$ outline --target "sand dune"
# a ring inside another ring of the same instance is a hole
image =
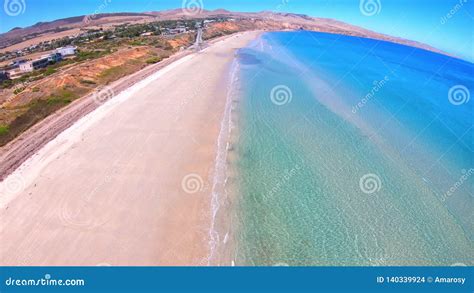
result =
[[[80,120],[48,144],[0,184],[0,265],[206,265],[209,252],[210,198],[217,139],[226,101],[228,72],[235,49],[243,46],[256,37],[259,32],[248,32],[232,36],[215,44],[201,52],[186,56],[120,94]]]

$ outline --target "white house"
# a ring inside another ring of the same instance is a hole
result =
[[[55,51],[63,56],[75,55],[76,53],[77,47],[73,46],[67,46],[59,48],[58,47]]]
[[[23,72],[29,72],[33,71],[33,66],[31,61],[23,63],[22,62],[19,66],[19,69]]]
[[[31,61],[26,62],[19,65],[20,70],[24,72],[30,72],[38,69],[47,67],[50,62],[49,61],[49,55],[46,55],[41,58]]]

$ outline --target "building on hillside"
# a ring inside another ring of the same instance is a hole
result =
[[[32,63],[30,60],[29,62],[25,62],[19,65],[19,67],[20,71],[25,72],[29,72],[33,71],[33,68]]]
[[[21,64],[20,65],[20,70],[24,72],[30,72],[41,68],[45,68],[49,63],[49,59],[47,56],[46,58],[42,58],[31,61]]]
[[[77,50],[77,47],[73,46],[67,46],[59,48],[58,48],[54,51],[57,53],[58,53],[62,55],[62,57],[66,56],[75,55]]]
[[[187,29],[185,26],[181,26],[181,25],[174,28],[165,28],[165,30],[164,34],[167,35],[172,35],[184,33],[188,30]]]
[[[9,80],[10,79],[10,75],[9,72],[5,71],[0,71],[0,82],[2,82],[6,80]]]
[[[39,58],[39,59],[32,61],[32,65],[35,70],[37,69],[44,68],[49,64],[49,58]]]
[[[10,63],[10,67],[13,68],[17,68],[21,65],[20,64],[26,63],[28,61],[24,59],[19,59],[21,60],[16,60]]]
[[[61,54],[59,53],[50,53],[52,54],[44,55],[40,58],[43,59],[48,59],[48,62],[51,64],[53,64],[62,60],[63,59]]]
[[[21,77],[24,73],[25,72],[23,72],[19,69],[13,69],[8,72],[9,74],[10,79],[13,80]]]
[[[57,52],[56,52],[41,56],[41,58],[32,61],[26,62],[19,64],[19,68],[21,72],[30,72],[38,69],[47,67],[48,65],[56,63],[62,60],[63,60],[63,55]]]
[[[178,26],[174,29],[180,33],[185,33],[187,30],[186,26],[182,25]]]

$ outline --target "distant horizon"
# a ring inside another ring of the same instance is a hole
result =
[[[373,30],[369,29],[340,20],[334,18],[313,16],[303,13],[298,13],[282,11],[260,10],[262,11],[235,11],[222,8],[218,8],[214,9],[203,9],[203,11],[210,12],[221,10],[231,13],[262,13],[267,12],[285,14],[301,15],[310,17],[318,19],[326,19],[343,23],[347,25],[369,30],[375,33],[384,34]],[[139,12],[131,11],[105,12],[97,13],[97,15],[130,14],[134,14],[141,15],[139,14],[147,15],[147,13],[152,13],[170,11],[181,10],[184,8],[169,8],[171,9],[159,10],[151,10]],[[81,15],[67,16],[67,17],[44,21],[39,21],[31,25],[23,27],[15,27],[6,32],[0,33],[0,36],[6,33],[16,30],[20,29],[24,29],[35,26],[39,24],[44,24],[66,19],[88,16],[86,13]],[[418,42],[419,43],[433,48],[438,50],[440,52],[430,51],[436,53],[443,53],[451,57],[459,59],[459,57],[448,53],[435,47],[422,42]],[[385,35],[397,38],[401,37],[399,37],[385,34]],[[405,40],[410,41],[417,42],[417,41],[401,38]],[[320,32],[323,33],[328,33],[333,34],[330,32]],[[406,44],[398,43],[400,45],[404,45]],[[469,61],[464,59],[460,59],[464,61]],[[380,39],[380,41],[388,41],[384,40]],[[425,49],[421,47],[417,49]]]
[[[306,3],[302,0],[263,0],[256,3],[246,0],[234,1],[230,4],[215,0],[165,0],[157,3],[146,0],[110,0],[88,1],[90,3],[68,3],[68,8],[66,12],[60,9],[52,10],[48,7],[60,7],[65,4],[59,0],[48,0],[48,5],[44,5],[44,1],[36,0],[5,0],[4,9],[0,10],[0,34],[6,33],[15,28],[26,28],[41,22],[48,22],[73,17],[95,14],[120,13],[143,13],[155,11],[177,10],[194,5],[199,5],[204,10],[211,11],[221,9],[237,13],[270,11],[277,13],[285,13],[302,14],[317,18],[325,18],[343,22],[379,33],[425,44],[467,61],[474,62],[474,35],[471,28],[474,24],[474,19],[469,11],[474,8],[472,3],[467,0],[454,0],[432,3],[428,0],[406,1],[384,0],[338,0],[332,1],[324,0],[313,3]],[[23,10],[13,16],[6,14],[6,3],[16,1],[24,4]]]

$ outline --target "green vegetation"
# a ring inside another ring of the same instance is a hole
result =
[[[62,104],[66,104],[70,103],[73,99],[77,98],[77,94],[76,96],[73,92],[64,89],[52,95],[46,100],[49,105]]]
[[[74,59],[74,61],[79,62],[87,60],[97,59],[98,58],[106,55],[111,53],[111,51],[109,50],[95,50],[91,51],[79,51]]]
[[[115,66],[117,67],[112,67],[103,71],[100,75],[99,77],[104,80],[112,80],[122,75],[122,72],[126,69],[125,66]]]
[[[97,83],[95,81],[82,79],[81,78],[80,83],[87,85],[96,85]]]
[[[24,91],[25,87],[22,87],[15,89],[13,93],[16,95]]]
[[[6,80],[1,83],[0,84],[0,88],[4,89],[11,88],[13,86],[14,82],[11,80]]]
[[[48,98],[47,101],[48,105],[65,104],[69,104],[71,101],[71,99],[63,99],[55,97],[50,97],[52,98]]]
[[[133,46],[143,46],[147,44],[139,40],[134,40],[128,43],[130,44],[128,45]]]
[[[74,99],[78,97],[72,92],[68,90],[64,89],[63,89],[54,94],[53,94],[49,97],[48,98],[47,102],[56,101],[60,101],[67,104],[68,103],[69,103]]]
[[[142,24],[130,25],[121,25],[116,27],[114,31],[114,33],[117,37],[122,38],[134,38],[139,36],[144,32],[150,32],[154,35],[160,35],[161,33],[161,23],[155,22],[153,23]]]
[[[100,83],[107,84],[118,79],[134,72],[135,72],[143,67],[143,61],[135,59],[131,59],[133,60],[128,60],[125,64],[118,66],[112,67],[103,71],[102,72],[99,76],[99,79]]]
[[[5,135],[9,132],[9,127],[5,125],[0,125],[0,136]]]
[[[35,88],[32,88],[32,92],[38,92],[41,90],[37,87],[33,87]]]
[[[146,60],[146,63],[149,64],[153,64],[161,61],[163,58],[157,56],[153,56],[155,57],[152,57]]]
[[[51,96],[44,100],[42,99],[31,102],[25,106],[26,110],[12,121],[10,125],[5,125],[0,127],[0,147],[12,140],[21,133],[30,127],[69,103],[78,96],[67,90],[61,90],[61,91]]]
[[[46,68],[46,69],[43,74],[44,76],[48,76],[57,72],[57,70],[51,67],[50,67]]]

